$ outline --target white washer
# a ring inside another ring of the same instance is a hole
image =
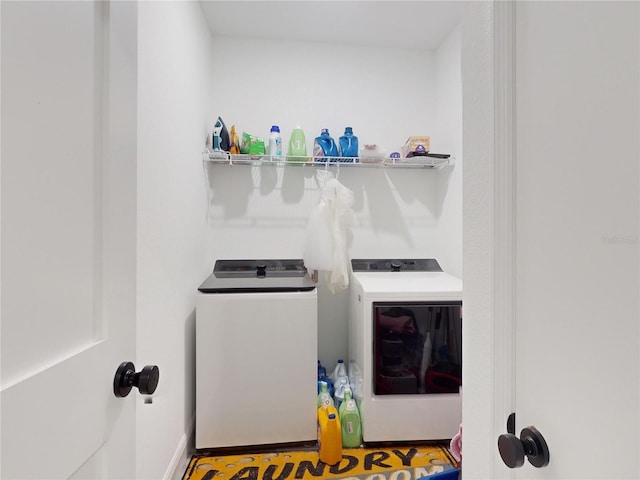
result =
[[[462,280],[442,271],[436,260],[432,259],[382,260],[352,260],[349,323],[349,374],[355,397],[361,410],[364,442],[437,440],[450,439],[456,434],[461,421],[462,319]]]
[[[308,276],[302,260],[218,260],[211,275],[199,288],[196,305],[196,449],[315,441],[317,437],[317,300],[316,285]]]

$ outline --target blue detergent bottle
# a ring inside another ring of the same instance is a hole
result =
[[[320,394],[323,381],[327,386],[328,390],[331,396],[333,396],[334,390],[333,383],[327,375],[326,368],[322,366],[320,361],[318,361],[318,378],[317,376],[318,386],[317,390]]]
[[[339,138],[339,142],[340,152],[341,157],[345,157],[340,161],[352,162],[356,161],[355,158],[358,157],[358,138],[353,133],[352,127],[345,127],[344,135]]]
[[[318,380],[322,379],[322,378],[327,376],[326,368],[321,364],[320,360],[318,360]]]
[[[333,139],[330,135],[329,130],[325,128],[321,130],[321,135],[314,140],[314,149],[313,156],[316,157],[314,161],[326,162],[328,157],[338,157],[339,155],[338,147]]]

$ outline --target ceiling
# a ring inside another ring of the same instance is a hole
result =
[[[296,1],[269,0],[255,1],[227,0],[200,0],[202,9],[213,35],[238,36],[278,40],[288,40],[429,50],[436,49],[449,33],[459,24],[464,1],[371,1],[300,0]]]

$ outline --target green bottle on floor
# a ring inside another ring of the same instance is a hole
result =
[[[344,394],[344,400],[340,406],[339,415],[341,423],[342,444],[343,448],[355,448],[360,447],[362,440],[362,432],[360,415],[355,401],[351,397],[351,390],[347,388]]]
[[[321,390],[319,394],[318,393],[317,407],[323,407],[334,406],[334,402],[328,390],[328,385],[326,381],[321,381]]]

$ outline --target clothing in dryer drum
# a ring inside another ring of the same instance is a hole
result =
[[[374,332],[374,395],[458,393],[462,383],[461,302],[373,302]]]

